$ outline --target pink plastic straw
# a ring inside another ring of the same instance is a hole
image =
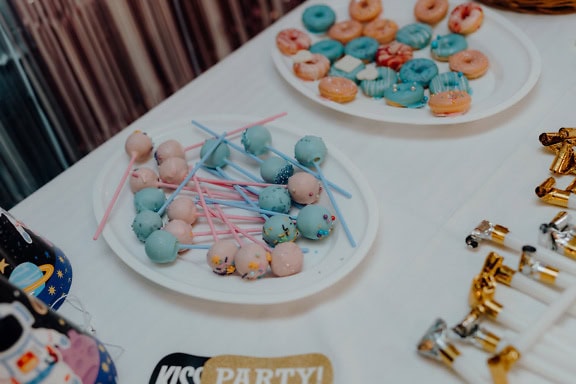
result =
[[[193,232],[194,237],[213,236],[212,232],[210,231],[206,231],[202,232]],[[230,234],[233,232],[238,232],[234,229],[230,229],[232,230],[222,230],[216,231],[217,236],[218,235],[223,235]],[[245,232],[250,233],[261,233],[262,229],[263,228],[250,228],[248,229],[243,229]]]
[[[274,120],[275,120],[288,114],[286,113],[288,112],[283,112],[253,123],[249,124],[240,128],[227,132],[226,136],[230,136],[243,131],[254,126],[258,125],[262,125]],[[205,140],[203,141],[184,148],[185,152],[202,146],[205,142]]]
[[[118,198],[123,186],[125,185],[126,181],[131,169],[136,161],[137,155],[136,153],[133,153],[126,169],[117,187],[111,200],[108,205],[106,210],[93,237],[93,240],[97,240],[103,230],[105,225],[114,205]]]
[[[193,180],[199,196],[199,198],[201,205],[205,212],[209,213],[209,210],[205,202],[204,197],[201,191],[195,175],[192,177],[192,181]],[[218,239],[218,237],[217,232],[214,226],[211,215],[207,213],[206,217],[215,243]]]
[[[233,227],[219,205],[216,205],[216,211],[218,212],[221,219],[227,225],[238,244],[238,245],[242,245],[242,241]],[[213,197],[209,189],[207,192],[208,197],[212,198]]]

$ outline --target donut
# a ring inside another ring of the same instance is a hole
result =
[[[314,33],[323,33],[327,32],[330,27],[334,24],[336,19],[336,15],[333,9],[327,5],[321,4],[313,5],[305,9],[302,15],[302,22],[304,26],[309,32]]]
[[[421,49],[425,47],[430,43],[432,36],[432,29],[429,25],[422,23],[417,23],[406,24],[398,30],[396,34],[396,40],[401,43],[408,45],[414,49],[417,50]]]
[[[429,84],[433,77],[437,75],[439,71],[437,64],[432,60],[427,58],[415,58],[405,63],[398,72],[400,81],[406,83],[412,83],[416,82],[426,88]]]
[[[321,40],[315,43],[310,47],[309,51],[314,54],[320,54],[325,56],[333,63],[344,55],[344,45],[340,42],[336,40],[332,39],[324,39],[326,40]]]
[[[359,59],[349,55],[345,55],[344,57],[335,63],[330,69],[328,75],[330,76],[341,77],[346,78],[358,84],[357,74],[365,68],[365,64]]]
[[[424,88],[418,83],[397,83],[385,90],[384,97],[388,105],[397,107],[416,108],[423,107],[426,103],[424,92]]]
[[[344,21],[336,22],[328,31],[328,36],[333,39],[339,41],[344,45],[350,41],[358,37],[362,36],[363,26],[361,23],[355,20],[342,20]]]
[[[314,81],[326,76],[330,68],[330,62],[324,55],[318,54],[311,54],[311,58],[303,62],[295,62],[293,65],[293,70],[297,77],[303,80],[310,81]]]
[[[483,11],[482,7],[475,3],[471,2],[467,2],[456,6],[450,13],[448,21],[448,27],[451,32],[467,35],[474,32],[481,27],[483,20]]]
[[[352,40],[346,44],[345,49],[345,54],[355,57],[361,60],[366,63],[371,62],[374,60],[379,44],[377,40],[371,37],[366,36],[362,36]]]
[[[450,33],[445,35],[438,35],[431,43],[431,56],[435,59],[443,62],[448,61],[449,57],[454,54],[461,51],[467,49],[468,45],[465,37],[462,35],[454,33]]]
[[[294,28],[289,28],[280,31],[276,37],[276,45],[282,54],[287,55],[292,55],[296,54],[299,50],[307,50],[311,45],[311,40],[309,36],[304,32],[298,29]]]
[[[392,69],[388,67],[378,67],[373,69],[376,73],[376,77],[371,79],[366,78],[360,81],[360,88],[365,95],[369,97],[376,98],[382,98],[386,89],[387,89],[398,82],[398,76],[397,72]],[[362,73],[358,73],[358,77],[361,78]]]
[[[379,44],[385,44],[390,42],[394,40],[398,29],[398,25],[394,20],[378,18],[364,25],[363,31],[363,35],[366,36],[371,37],[377,40]]]
[[[358,91],[358,88],[355,82],[347,78],[334,76],[328,76],[321,79],[318,86],[319,92],[321,96],[330,100],[340,103],[346,103],[354,100]]]
[[[465,91],[469,94],[471,94],[471,89],[468,81],[466,77],[460,72],[444,72],[438,74],[430,81],[429,86],[429,90],[431,94],[439,93],[450,90],[461,90]]]
[[[483,53],[477,50],[472,50],[468,49],[450,56],[449,63],[450,70],[463,73],[468,79],[475,79],[480,77],[485,74],[489,66],[489,60]]]
[[[400,69],[404,63],[412,59],[413,57],[413,51],[412,47],[402,43],[395,41],[380,46],[377,51],[375,61],[378,66],[388,67],[396,71]]]
[[[471,104],[471,97],[467,92],[460,90],[450,90],[430,95],[428,102],[431,112],[436,116],[452,116],[466,113],[469,109]]]
[[[415,18],[419,21],[430,25],[434,25],[441,21],[448,13],[449,5],[448,0],[418,0],[415,5],[414,10],[414,14]]]
[[[382,5],[381,0],[351,0],[348,8],[350,17],[355,20],[363,23],[368,22],[378,17],[382,11]]]

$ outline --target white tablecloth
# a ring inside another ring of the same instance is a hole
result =
[[[350,116],[312,102],[293,89],[277,72],[269,54],[280,24],[269,28],[12,209],[10,213],[64,250],[75,270],[71,291],[90,313],[100,341],[122,347],[124,351],[116,360],[121,383],[147,383],[155,364],[168,353],[181,352],[202,356],[229,354],[269,357],[316,352],[326,355],[334,366],[335,383],[457,383],[461,380],[444,366],[420,357],[415,350],[419,339],[437,316],[452,324],[460,320],[468,310],[467,297],[472,277],[479,272],[490,245],[474,252],[465,248],[464,237],[483,218],[506,226],[529,241],[536,241],[538,225],[552,218],[559,209],[539,202],[533,189],[547,177],[552,157],[540,145],[537,135],[575,124],[574,103],[576,96],[576,15],[533,15],[496,11],[523,30],[537,47],[542,59],[542,72],[538,83],[524,99],[500,114],[478,121],[459,125],[417,126],[378,122]],[[329,288],[304,299],[279,305],[244,305],[215,303],[172,292],[137,274],[116,256],[104,239],[91,240],[98,223],[92,208],[93,179],[110,156],[123,148],[124,139],[136,129],[146,130],[172,121],[219,113],[266,116],[283,111],[289,113],[283,120],[328,141],[343,151],[365,174],[379,201],[380,225],[375,243],[363,262],[345,278]],[[81,314],[63,306],[63,314],[81,322]],[[498,249],[504,256],[509,251]]]

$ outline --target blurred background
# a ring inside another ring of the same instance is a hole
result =
[[[253,37],[304,0],[0,0],[0,208],[9,209],[143,114]]]

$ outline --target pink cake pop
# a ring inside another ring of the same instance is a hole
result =
[[[160,164],[158,168],[159,172],[159,176],[162,181],[166,183],[173,184],[180,184],[186,177],[189,171],[189,166],[185,159],[177,157],[172,157],[164,160],[162,164]]]
[[[240,274],[243,279],[250,280],[261,278],[268,272],[271,255],[265,248],[258,244],[254,243],[248,243],[241,246],[239,250],[236,252],[234,260],[237,272]]]
[[[181,220],[191,225],[195,223],[197,219],[198,215],[197,208],[195,203],[193,199],[186,197],[178,197],[172,201],[168,207],[166,212],[169,220]]]
[[[165,230],[170,233],[176,237],[179,243],[184,244],[192,244],[194,236],[191,225],[185,221],[178,219],[169,221],[164,227],[164,231]],[[187,251],[187,249],[180,249],[179,252],[181,253]]]
[[[303,267],[303,253],[300,247],[295,242],[284,242],[279,244],[272,250],[270,266],[273,274],[280,277],[292,275],[300,272]]]
[[[235,256],[239,248],[236,241],[228,239],[229,240],[219,240],[214,243],[208,251],[206,257],[208,265],[210,266],[213,272],[219,275],[228,275],[235,272],[235,266],[234,262]]]
[[[316,177],[306,172],[296,172],[295,174],[288,178],[288,185],[287,183],[288,190],[293,201],[300,204],[313,204],[319,200],[322,189],[322,185]]]
[[[132,192],[135,193],[145,188],[156,187],[158,186],[159,178],[156,172],[152,169],[148,167],[141,167],[133,170],[130,176],[129,181],[129,185]]]
[[[132,168],[135,162],[142,162],[147,160],[150,156],[152,152],[153,146],[151,139],[143,131],[136,130],[128,137],[125,143],[125,151],[131,157],[128,165],[103,216],[100,222],[93,239],[97,240],[102,231],[114,205],[129,174],[130,169]]]
[[[165,160],[172,157],[176,157],[180,158],[185,159],[185,154],[184,149],[180,142],[174,139],[170,139],[165,141],[158,146],[154,154],[154,156],[158,165],[162,164]]]

